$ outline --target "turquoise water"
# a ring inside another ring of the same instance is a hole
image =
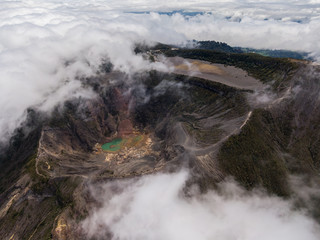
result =
[[[115,139],[113,141],[106,143],[102,145],[102,149],[106,151],[116,151],[120,150],[121,146],[121,144],[123,141],[123,139],[119,138]]]

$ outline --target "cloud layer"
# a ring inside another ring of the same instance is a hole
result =
[[[113,239],[125,240],[130,239],[148,239],[157,240],[166,239],[171,240],[188,239],[220,239],[224,240],[233,239],[249,240],[264,239],[269,240],[286,239],[297,240],[306,239],[311,240],[319,239],[320,233],[319,226],[302,212],[293,210],[291,203],[276,197],[271,197],[260,192],[248,193],[232,182],[227,182],[220,186],[220,192],[211,191],[204,195],[199,195],[196,189],[189,190],[187,196],[184,192],[185,183],[188,178],[188,172],[184,170],[173,174],[160,174],[142,177],[138,180],[122,180],[93,187],[92,194],[103,206],[95,210],[90,215],[81,225],[89,237],[97,237],[104,240],[106,234],[111,233]]]
[[[134,43],[143,41],[147,43],[158,42],[174,44],[181,44],[191,39],[223,41],[235,46],[309,51],[320,61],[320,1],[315,0],[299,1],[291,0],[269,1],[255,0],[184,1],[172,0],[159,1],[127,0],[120,1],[112,0],[75,0],[65,1],[57,0],[39,1],[35,0],[15,1],[1,1],[0,12],[0,145],[7,142],[16,128],[20,126],[26,118],[27,108],[33,108],[49,113],[56,105],[73,98],[94,98],[94,92],[81,82],[81,78],[97,74],[98,68],[102,60],[110,60],[116,69],[128,74],[149,69],[164,69],[163,65],[148,62],[133,53]],[[134,181],[121,181],[106,184],[92,190],[94,195],[102,204],[102,208],[96,210],[82,223],[88,235],[105,234],[107,230],[114,234],[114,239],[287,239],[319,239],[319,230],[317,225],[302,212],[292,210],[292,203],[260,193],[248,194],[231,182],[221,186],[222,193],[210,192],[201,196],[197,195],[195,190],[190,192],[191,197],[186,197],[182,192],[188,176],[186,170],[175,174],[162,174],[144,177]],[[168,15],[158,12],[181,10],[187,11],[199,11],[204,13],[194,16],[185,16],[179,13]],[[261,96],[261,102],[268,101],[267,97]],[[170,86],[167,81],[161,87]],[[139,14],[133,12],[151,12]]]
[[[73,97],[93,97],[91,90],[84,88],[79,80],[80,77],[94,75],[102,59],[110,59],[118,70],[128,73],[145,69],[161,67],[147,63],[140,56],[133,55],[133,44],[140,41],[151,42],[158,41],[166,43],[179,44],[191,39],[224,41],[232,45],[261,48],[271,48],[310,51],[316,57],[320,56],[320,17],[320,2],[315,0],[301,3],[292,0],[280,1],[195,1],[113,1],[92,0],[88,1],[41,1],[29,0],[27,1],[2,1],[0,8],[0,77],[0,142],[6,142],[15,130],[26,118],[26,109],[32,107],[48,112],[57,104]],[[189,11],[202,11],[207,13],[200,15],[186,17],[178,13],[171,16],[155,13],[159,11],[181,10]],[[148,14],[135,14],[129,12],[140,12],[152,11]]]

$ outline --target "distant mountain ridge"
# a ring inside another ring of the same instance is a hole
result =
[[[285,50],[260,49],[252,48],[236,47],[232,47],[226,43],[222,42],[212,41],[195,41],[194,39],[193,43],[195,44],[195,48],[200,49],[204,49],[209,50],[218,51],[226,53],[255,53],[260,55],[278,58],[292,58],[302,60],[304,59],[311,60],[308,56],[308,52],[301,52]]]

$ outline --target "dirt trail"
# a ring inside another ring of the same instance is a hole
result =
[[[244,122],[240,127],[241,130],[245,125],[246,125],[250,118],[252,114],[252,111],[250,111],[247,116],[247,117]]]

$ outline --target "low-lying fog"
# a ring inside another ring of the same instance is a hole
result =
[[[235,239],[250,240],[279,240],[287,239],[294,240],[304,239],[313,240],[319,239],[320,233],[320,226],[307,216],[305,212],[296,210],[291,201],[286,201],[277,197],[270,196],[259,190],[248,193],[231,180],[223,183],[219,187],[219,191],[211,191],[200,196],[198,189],[194,186],[186,190],[185,185],[189,175],[188,171],[184,169],[176,173],[168,174],[161,173],[130,180],[120,180],[91,187],[92,196],[101,203],[102,207],[96,209],[82,222],[82,226],[88,236],[104,239],[107,234],[111,234],[112,239],[126,240],[130,239],[177,240],[181,239],[190,240],[199,239],[203,240],[216,239],[231,240]]]
[[[25,121],[27,108],[34,108],[49,114],[54,107],[71,98],[94,98],[94,92],[81,82],[81,78],[97,74],[102,61],[107,60],[112,62],[115,69],[129,74],[150,69],[165,69],[164,64],[147,62],[139,55],[135,55],[133,49],[136,42],[152,43],[156,41],[173,44],[184,44],[191,39],[224,41],[234,46],[296,50],[307,51],[320,60],[320,2],[316,0],[300,2],[291,0],[265,1],[206,1],[117,1],[81,0],[59,1],[55,0],[41,1],[32,0],[24,1],[15,1],[5,0],[0,5],[0,144],[6,144],[16,129]],[[292,239],[320,239],[319,226],[301,210],[295,210],[291,202],[267,195],[260,191],[250,193],[246,192],[232,182],[222,183],[220,192],[211,191],[203,195],[199,195],[196,188],[191,189],[187,198],[183,191],[189,173],[186,169],[177,173],[146,176],[139,179],[118,181],[104,184],[92,188],[93,195],[102,203],[102,207],[94,210],[82,224],[89,236],[103,236],[108,231],[112,233],[115,239],[226,239]],[[198,11],[202,14],[162,13],[181,9],[187,11]]]

